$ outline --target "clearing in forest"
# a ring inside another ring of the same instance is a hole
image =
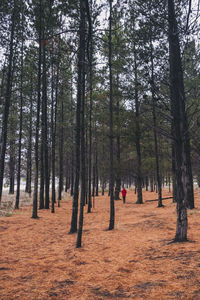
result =
[[[85,300],[106,299],[200,299],[200,198],[196,190],[195,195],[195,210],[188,211],[189,227],[188,235],[189,243],[169,243],[175,237],[176,217],[176,205],[172,203],[172,199],[164,200],[165,208],[157,208],[157,202],[145,202],[145,200],[158,198],[156,193],[144,192],[144,204],[136,205],[136,196],[133,191],[128,190],[127,203],[123,205],[122,200],[115,201],[116,211],[115,228],[112,232],[107,230],[109,223],[109,196],[100,196],[95,198],[95,207],[90,215],[85,212],[83,238],[83,248],[75,249],[76,235],[69,235],[71,216],[71,199],[68,195],[61,202],[61,207],[56,209],[56,214],[51,214],[50,210],[39,210],[39,220],[31,219],[32,207],[20,208],[11,217],[0,217],[0,299],[8,300],[15,299],[25,300],[34,299],[81,299]],[[170,197],[169,193],[165,191],[162,197]]]

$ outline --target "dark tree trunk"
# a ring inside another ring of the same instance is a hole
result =
[[[176,167],[175,154],[174,143],[172,140],[172,146],[171,144],[172,151],[171,149],[172,153],[172,178],[173,194],[173,202],[175,202],[176,204],[177,200],[177,187],[176,172]],[[173,135],[173,132],[172,133]]]
[[[83,40],[85,44],[84,29],[82,28],[83,17],[85,20],[85,16],[83,16],[83,10],[82,6],[86,3],[81,1],[80,0],[81,9],[81,13],[80,36],[79,46],[78,63],[78,75],[77,94],[76,115],[76,135],[75,139],[76,149],[75,173],[75,177],[74,190],[72,206],[72,213],[71,224],[70,233],[74,233],[77,232],[77,223],[78,207],[79,189],[80,167],[80,131],[81,127],[80,118],[81,107],[82,95],[82,78],[83,74],[82,70],[83,66],[82,65],[84,57],[85,54],[83,53],[84,49],[82,49],[83,44]]]
[[[186,115],[185,108],[185,96],[182,67],[180,49],[178,32],[178,28],[176,20],[174,4],[174,0],[168,0],[168,10],[169,32],[169,49],[170,71],[170,81],[171,103],[172,112],[173,120],[172,126],[174,138],[174,147],[176,166],[177,202],[177,223],[176,230],[175,241],[181,242],[187,240],[187,227],[188,229],[187,210],[186,206],[187,204],[187,190],[186,165],[187,163],[184,146],[185,146],[186,133],[188,128]]]
[[[44,116],[43,123],[44,121],[43,128],[44,132],[43,133],[43,145],[44,157],[43,155],[44,161],[44,172],[45,192],[45,209],[49,209],[49,158],[48,151],[49,153],[48,144],[48,124],[47,107],[48,103],[47,102],[47,77],[46,58],[46,46],[44,41],[43,50],[43,69],[42,84],[43,82],[42,94],[43,110]]]
[[[96,179],[96,196],[99,196],[99,183],[98,168],[98,151],[97,142],[96,145],[96,163],[95,161],[96,169],[95,167],[96,171],[96,177],[95,175]]]
[[[20,188],[21,170],[21,156],[22,138],[22,134],[23,116],[23,64],[24,48],[23,33],[22,35],[22,39],[21,56],[21,70],[20,81],[20,117],[19,132],[18,151],[18,159],[17,178],[17,189],[16,194],[15,209],[19,209]],[[23,27],[23,19],[22,20],[22,29]],[[23,14],[22,15],[22,19],[23,17],[24,18]]]
[[[51,152],[52,158],[52,182],[51,201],[51,213],[55,213],[55,209],[54,205],[56,201],[56,191],[55,174],[55,170],[56,142],[56,136],[57,108],[58,96],[58,92],[59,72],[59,51],[58,53],[58,58],[57,56],[58,61],[57,66],[56,80],[55,93],[55,101],[54,98],[53,92],[54,88],[53,67],[52,65],[52,98],[51,117],[51,122],[52,142],[52,154]]]
[[[120,155],[121,157],[120,148],[120,120],[119,115],[120,111],[119,102],[119,77],[117,73],[117,103],[116,108],[117,130],[116,147],[117,152],[116,154],[117,158],[117,162],[116,179],[115,196],[115,200],[119,200],[120,199],[121,181],[121,166]]]
[[[35,165],[34,182],[34,186],[33,203],[33,207],[32,218],[38,218],[37,211],[38,203],[37,205],[38,193],[38,183],[39,163],[39,157],[38,153],[39,147],[39,128],[40,118],[40,114],[41,90],[41,30],[42,4],[42,0],[40,0],[39,5],[40,16],[39,31],[39,43],[38,62],[38,86],[37,105],[37,117],[36,121],[35,140]]]
[[[9,194],[14,194],[14,190],[15,176],[15,142],[13,137],[12,136],[10,143],[10,159],[9,163],[10,177]]]
[[[2,134],[1,138],[2,146],[1,144],[0,163],[0,204],[1,202],[3,186],[4,171],[5,159],[6,147],[7,141],[7,137],[8,119],[10,106],[12,89],[12,77],[13,57],[13,52],[14,36],[16,21],[16,1],[14,1],[13,11],[11,21],[11,28],[10,41],[9,50],[8,69],[7,76],[6,91],[4,108],[2,126]]]
[[[92,212],[91,211],[92,205],[92,195],[91,191],[92,177],[92,121],[93,101],[93,66],[92,68],[93,60],[93,48],[92,33],[91,31],[90,42],[89,62],[89,144],[88,163],[88,213]]]
[[[86,0],[84,1],[80,0],[80,11],[81,15],[80,30],[80,47],[79,54],[78,67],[80,74],[80,81],[78,81],[78,91],[80,88],[81,104],[81,109],[80,113],[81,119],[81,133],[80,131],[81,137],[81,189],[80,206],[79,225],[76,244],[76,248],[77,248],[81,247],[82,243],[82,234],[83,222],[84,208],[85,202],[86,184],[86,180],[85,176],[86,172],[85,167],[85,126],[84,117],[85,95],[85,30],[86,4]]]
[[[92,197],[96,196],[95,195],[95,174],[96,176],[95,164],[93,164],[93,177],[92,190]]]
[[[153,124],[154,142],[155,157],[156,163],[156,175],[158,191],[158,207],[162,207],[163,206],[162,201],[162,189],[160,172],[159,159],[158,149],[157,132],[157,123],[156,108],[155,91],[154,72],[154,61],[153,52],[152,33],[152,28],[151,30],[150,35],[150,39],[151,57],[151,85],[152,103],[152,108]]]
[[[63,130],[64,116],[63,97],[61,100],[61,119],[59,131],[60,132],[59,139],[59,179],[58,196],[58,207],[60,207],[60,200],[62,199],[63,183],[63,146],[64,134]]]
[[[110,97],[109,108],[109,118],[110,116],[109,123],[109,127],[110,133],[109,131],[110,147],[110,180],[109,184],[110,200],[110,213],[109,230],[113,230],[114,228],[115,215],[114,198],[114,182],[113,161],[113,85],[112,64],[112,0],[109,0],[110,7],[109,28],[109,78],[110,92],[109,99]]]
[[[32,119],[33,101],[33,79],[31,75],[31,91],[30,106],[29,123],[29,136],[28,143],[27,160],[27,164],[26,187],[25,192],[29,193],[29,195],[31,195],[31,191],[32,173],[32,126],[33,124]]]
[[[140,115],[139,108],[138,89],[137,64],[136,50],[134,48],[134,66],[135,84],[135,105],[136,121],[135,138],[137,157],[137,202],[135,203],[140,204],[144,203],[143,202],[142,189],[142,184],[141,165],[141,157],[140,138],[141,135],[140,130]]]

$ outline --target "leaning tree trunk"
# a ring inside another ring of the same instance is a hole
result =
[[[187,162],[184,148],[185,146],[186,133],[188,128],[187,124],[187,120],[185,108],[185,95],[183,77],[182,65],[181,58],[177,23],[175,14],[174,1],[172,0],[168,0],[168,11],[169,33],[169,49],[170,71],[170,82],[171,104],[172,114],[173,118],[173,122],[172,126],[174,138],[174,146],[176,166],[177,199],[177,222],[175,239],[173,240],[180,242],[187,240],[187,227],[188,229],[187,210],[186,206],[187,204],[187,187],[186,166]]]

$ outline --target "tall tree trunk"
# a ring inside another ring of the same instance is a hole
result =
[[[20,119],[19,130],[18,153],[18,160],[17,179],[17,189],[16,194],[15,209],[19,209],[20,187],[21,171],[21,150],[22,144],[21,146],[22,138],[22,134],[23,116],[23,63],[24,57],[23,59],[24,53],[24,41],[23,32],[22,34],[22,38],[21,57],[21,65],[20,85]],[[23,28],[23,20],[22,18],[22,28]],[[22,13],[22,17],[23,19],[24,18],[23,14]]]
[[[58,197],[58,207],[60,207],[60,200],[62,199],[63,183],[63,144],[64,134],[63,130],[64,116],[63,97],[62,96],[61,103],[61,119],[59,131],[60,132],[59,139],[59,180]]]
[[[76,147],[76,151],[75,172],[75,177],[74,190],[72,206],[72,213],[70,233],[74,233],[77,232],[77,224],[78,206],[79,190],[80,168],[80,131],[81,127],[80,118],[81,107],[82,95],[82,75],[83,77],[82,70],[82,65],[84,57],[82,46],[83,40],[85,39],[83,31],[84,29],[82,28],[83,16],[82,8],[83,4],[81,0],[80,2],[81,8],[81,14],[80,35],[79,47],[78,62],[78,75],[77,94],[76,115],[76,135],[75,139]]]
[[[80,206],[79,225],[76,244],[76,248],[77,248],[81,247],[82,241],[83,216],[84,212],[85,198],[86,187],[85,168],[85,138],[84,117],[85,93],[85,32],[86,26],[85,22],[86,12],[86,1],[80,0],[80,11],[81,15],[80,28],[80,45],[78,64],[79,73],[80,77],[78,83],[78,91],[80,88],[81,108],[80,114],[81,118],[81,128],[80,132],[81,136],[81,189]]]
[[[120,155],[121,157],[120,148],[120,128],[119,107],[119,76],[117,73],[117,103],[116,107],[117,125],[117,134],[116,143],[117,155],[116,153],[117,158],[117,162],[116,179],[115,196],[115,200],[119,200],[120,199],[121,181],[121,166]]]
[[[156,165],[156,175],[158,191],[158,207],[162,207],[163,206],[162,201],[162,189],[160,172],[159,159],[158,149],[157,132],[157,122],[156,109],[155,90],[154,71],[154,61],[153,52],[152,33],[152,27],[151,29],[150,36],[150,40],[151,58],[151,85],[152,103],[152,108],[153,124],[154,142],[155,155]]]
[[[110,97],[109,108],[109,127],[110,133],[109,131],[110,147],[110,180],[109,184],[110,200],[110,213],[109,230],[113,230],[114,228],[115,215],[114,198],[114,182],[113,161],[113,85],[112,64],[112,0],[109,0],[110,9],[109,26],[109,78],[110,92],[109,99]]]
[[[168,0],[168,10],[169,32],[169,49],[170,71],[170,81],[171,103],[173,119],[174,148],[175,152],[176,168],[177,194],[177,223],[176,230],[175,241],[181,242],[187,240],[187,227],[188,229],[187,210],[186,206],[187,204],[187,189],[186,166],[187,162],[184,148],[185,146],[186,133],[188,128],[185,107],[185,96],[182,67],[180,49],[177,23],[175,14],[174,1],[172,0]]]
[[[136,143],[137,161],[137,202],[135,203],[140,204],[144,203],[143,202],[142,189],[142,184],[141,165],[141,158],[140,139],[141,134],[140,131],[140,117],[139,108],[138,89],[138,77],[137,64],[137,60],[135,46],[134,44],[134,66],[135,84],[135,104],[136,120],[136,124],[135,135]]]
[[[54,105],[54,101],[52,98],[52,108],[53,112],[52,110],[53,117],[52,115],[53,120],[52,129],[52,203],[51,212],[54,213],[54,204],[56,201],[56,192],[55,173],[55,168],[56,150],[56,133],[57,115],[57,111],[58,93],[59,73],[59,64],[58,62],[57,67],[56,81],[55,94],[55,103]]]
[[[42,0],[40,0],[39,3],[40,22],[39,23],[39,40],[38,59],[38,85],[37,104],[37,117],[36,121],[35,140],[35,165],[34,182],[34,186],[33,203],[33,207],[32,218],[38,218],[37,211],[38,203],[37,205],[38,195],[38,184],[39,164],[39,157],[38,153],[39,147],[39,134],[40,116],[40,112],[41,92],[41,41],[42,13]]]
[[[11,28],[10,41],[9,50],[8,69],[7,76],[6,91],[4,108],[2,126],[2,134],[1,138],[2,146],[1,144],[0,163],[0,204],[1,202],[3,186],[4,171],[5,159],[6,147],[7,141],[7,137],[8,119],[10,106],[12,89],[12,77],[13,57],[13,53],[14,35],[16,23],[16,0],[14,2],[14,3],[11,21]]]
[[[92,202],[91,183],[92,185],[92,120],[93,102],[93,98],[92,100],[93,94],[93,66],[92,68],[93,60],[93,50],[92,31],[91,34],[90,39],[89,58],[88,56],[89,60],[89,144],[88,163],[88,212],[89,214],[91,212]]]
[[[26,187],[25,192],[29,193],[29,195],[31,195],[31,191],[32,173],[32,123],[33,123],[32,119],[33,101],[33,79],[31,75],[31,90],[30,105],[29,122],[29,134],[28,143],[27,160],[27,168],[26,183]]]
[[[43,145],[44,157],[43,155],[44,161],[44,170],[45,190],[45,209],[49,209],[49,162],[49,158],[48,151],[49,153],[48,144],[48,124],[47,105],[48,107],[47,98],[47,77],[46,58],[46,40],[44,40],[43,47],[43,69],[42,84],[43,82],[42,94],[43,110],[44,116],[43,123],[44,121],[43,128],[44,131],[43,136]]]

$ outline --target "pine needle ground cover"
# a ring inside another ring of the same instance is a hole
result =
[[[157,208],[157,202],[145,202],[145,200],[156,199],[158,194],[144,191],[144,204],[140,205],[136,204],[136,196],[133,191],[128,191],[126,205],[119,201],[115,201],[116,211],[115,229],[111,231],[107,230],[109,223],[109,196],[100,196],[95,198],[95,207],[90,215],[85,212],[83,238],[83,248],[75,249],[76,235],[69,235],[71,216],[71,198],[67,196],[61,202],[61,207],[56,209],[56,213],[52,214],[47,210],[39,210],[39,220],[31,219],[31,207],[21,208],[8,217],[0,217],[0,299],[10,300],[15,299],[44,299],[92,299],[200,299],[200,196],[196,190],[195,195],[195,209],[188,212],[189,225],[188,236],[189,241],[185,243],[170,243],[175,236],[176,218],[176,205],[172,203],[172,199],[164,200],[165,208]],[[162,197],[170,197],[169,193],[165,191]]]

